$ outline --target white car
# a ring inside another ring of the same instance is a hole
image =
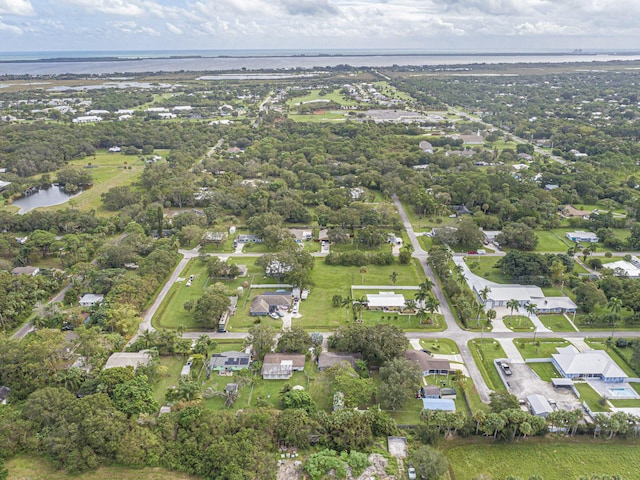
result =
[[[270,311],[268,315],[272,318],[275,319],[279,319],[280,317],[276,314],[278,313],[272,311],[271,313]]]
[[[415,480],[417,477],[416,472],[414,467],[409,467],[408,470],[408,476],[409,480]]]

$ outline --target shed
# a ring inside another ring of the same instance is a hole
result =
[[[422,398],[423,406],[424,410],[438,410],[450,412],[456,412],[455,404],[454,400],[450,399],[444,399]]]
[[[440,388],[436,386],[432,385],[427,385],[422,388],[422,397],[425,398],[432,399],[436,399],[440,398]]]
[[[457,394],[455,388],[441,388],[440,391],[440,398],[444,398],[455,399],[457,398]]]
[[[22,274],[26,275],[33,276],[37,275],[40,271],[40,267],[26,266],[24,267],[17,267],[11,270],[11,274],[14,275],[22,275]]]
[[[546,418],[548,414],[552,413],[554,411],[547,399],[542,395],[538,394],[528,395],[527,399],[532,415],[543,417],[541,418]]]

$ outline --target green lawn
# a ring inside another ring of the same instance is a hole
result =
[[[195,320],[192,313],[185,310],[183,306],[188,300],[197,301],[203,293],[205,288],[211,284],[205,265],[196,258],[190,261],[179,276],[186,279],[191,275],[195,275],[190,287],[186,287],[186,281],[177,282],[173,285],[153,319],[153,323],[155,327],[174,329],[183,324],[189,330],[202,330],[207,328]],[[249,276],[239,277],[235,280],[222,282],[233,292],[246,281],[250,283],[254,280],[260,283],[273,283],[273,279],[262,279],[262,269],[255,266],[256,257],[248,257],[242,258],[236,257],[228,261],[247,266]],[[238,312],[230,321],[227,329],[231,330],[236,327],[237,322],[242,324],[242,319],[238,320],[237,316],[242,316],[242,309],[248,296],[248,288],[238,301]]]
[[[311,91],[309,94],[302,96],[292,96],[286,100],[286,104],[290,107],[296,107],[298,103],[312,102],[318,100],[329,100],[342,105],[351,106],[359,104],[354,100],[341,94],[338,89],[320,96],[321,90],[316,89]],[[322,107],[323,102],[318,102],[310,104]]]
[[[35,480],[39,479],[54,480],[63,480],[71,478],[78,480],[165,480],[169,478],[173,480],[189,480],[198,478],[183,473],[155,467],[150,467],[138,469],[114,466],[108,467],[102,467],[96,470],[81,474],[70,475],[63,470],[56,470],[51,463],[44,458],[33,455],[19,455],[6,460],[5,465],[9,471],[8,480]]]
[[[627,480],[636,478],[640,469],[640,457],[637,453],[638,444],[615,442],[604,443],[601,439],[593,440],[585,438],[554,443],[549,443],[542,440],[532,439],[516,443],[494,442],[477,442],[464,446],[451,448],[444,451],[449,460],[450,466],[456,480],[471,480],[482,478],[489,480],[502,480],[512,475],[516,478],[526,479],[534,475],[538,475],[545,480],[576,480],[581,476],[590,479],[592,474],[605,475],[618,475]]]
[[[160,405],[164,405],[166,403],[165,396],[168,388],[178,384],[182,368],[186,363],[187,358],[179,356],[164,356],[160,358],[160,365],[168,368],[167,372],[157,383],[153,385],[154,392],[153,394],[154,398]]]
[[[467,264],[469,268],[473,273],[486,279],[497,283],[506,284],[511,283],[510,279],[503,275],[499,268],[493,268],[500,259],[500,257],[489,257],[477,256],[467,260]]]
[[[536,230],[535,233],[539,241],[535,251],[538,252],[561,252],[565,253],[568,249],[574,245],[574,243],[567,239],[562,232],[567,232],[552,230],[553,231],[541,230]],[[570,232],[570,229],[565,230]]]
[[[451,355],[459,354],[459,350],[457,344],[453,340],[447,339],[437,339],[433,340],[424,338],[419,341],[422,348],[427,349],[434,353],[440,354]]]
[[[506,327],[514,331],[533,331],[534,327],[533,323],[528,317],[520,315],[508,315],[503,318]]]
[[[591,339],[589,338],[584,341],[592,348],[598,350],[605,350],[607,353],[626,374],[631,377],[638,377],[639,373],[634,370],[627,362],[626,360],[617,353],[617,351],[612,348],[608,348],[606,344],[604,339]]]
[[[541,363],[528,363],[527,365],[539,376],[541,380],[546,381],[550,383],[552,378],[561,378],[560,374],[555,367],[551,362],[545,362]]]
[[[52,210],[57,210],[72,207],[82,210],[95,210],[98,215],[108,215],[113,214],[102,207],[101,195],[116,186],[130,185],[137,180],[144,169],[145,163],[136,156],[130,156],[119,154],[110,154],[100,150],[95,156],[88,156],[84,158],[70,161],[67,166],[84,169],[88,165],[95,167],[87,170],[92,174],[93,186],[65,203],[46,208]],[[154,155],[162,156],[164,161],[170,150],[155,150]],[[55,178],[54,173],[51,178]]]
[[[483,376],[486,383],[489,388],[496,391],[507,391],[497,371],[493,361],[498,358],[505,358],[506,355],[500,344],[496,340],[484,338],[481,342],[481,339],[474,339],[469,341],[468,345],[476,363]]]
[[[538,317],[544,326],[555,332],[556,331],[560,332],[569,331],[576,331],[563,314],[550,314],[548,315],[539,315]]]
[[[599,402],[602,398],[599,393],[594,390],[588,383],[578,382],[574,382],[574,386],[580,394],[580,402],[586,402],[590,409],[594,412],[606,412],[610,410],[608,406],[602,406]]]
[[[525,360],[529,358],[551,358],[551,355],[557,353],[557,348],[570,345],[570,342],[559,338],[555,339],[551,338],[537,339],[535,344],[532,338],[520,338],[518,339],[514,339],[514,344],[516,345],[522,356]]]
[[[287,118],[297,122],[309,122],[313,123],[326,122],[344,122],[347,118],[345,113],[333,113],[333,111],[329,111],[324,113],[318,114],[289,114]]]

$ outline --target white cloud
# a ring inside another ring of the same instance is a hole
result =
[[[114,22],[110,24],[118,30],[124,33],[131,34],[141,34],[154,36],[158,36],[161,34],[159,32],[151,27],[146,26],[142,25],[138,25],[135,21],[124,21],[120,22]]]
[[[0,18],[0,31],[8,32],[13,34],[22,35],[23,31],[20,27],[13,25],[7,24],[2,21],[2,18]]]
[[[184,33],[182,29],[171,23],[167,22],[165,25],[167,29],[168,30],[172,33],[178,35],[183,35]]]
[[[29,0],[0,0],[0,14],[14,15],[21,16],[30,16],[35,14],[35,10]]]

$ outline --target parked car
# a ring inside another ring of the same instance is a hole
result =
[[[284,313],[282,311],[278,310],[275,311],[277,312],[275,312],[277,316],[281,318],[284,317]]]
[[[275,319],[279,319],[280,318],[276,312],[272,311],[268,314],[271,318]]]
[[[408,476],[409,480],[413,480],[417,479],[416,471],[414,467],[409,467],[408,470]]]

